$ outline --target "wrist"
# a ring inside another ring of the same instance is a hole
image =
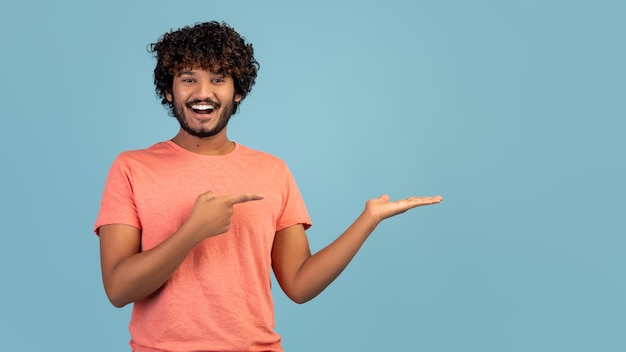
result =
[[[184,223],[177,231],[178,235],[185,239],[185,241],[189,241],[194,246],[208,236],[202,236],[201,230],[200,232],[201,227],[188,220],[188,221]]]
[[[367,208],[363,210],[363,211],[359,217],[364,223],[373,228],[376,228],[381,221],[383,220],[373,214]]]

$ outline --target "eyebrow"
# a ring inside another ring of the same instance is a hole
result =
[[[176,76],[179,77],[185,75],[195,76],[196,74],[194,71],[190,70],[182,70],[178,72]],[[208,74],[212,77],[223,77],[223,78],[227,77],[227,75],[222,73],[215,73],[211,72]]]
[[[188,75],[195,75],[195,72],[187,70],[182,70],[178,72],[177,76]]]

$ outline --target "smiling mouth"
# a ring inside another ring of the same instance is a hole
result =
[[[195,104],[187,106],[191,109],[196,113],[201,114],[210,114],[217,109],[215,105],[209,104]]]

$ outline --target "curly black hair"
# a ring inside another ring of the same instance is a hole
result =
[[[171,93],[174,76],[182,69],[197,67],[231,77],[234,81],[235,93],[240,95],[242,101],[251,90],[256,78],[260,64],[255,60],[252,44],[247,43],[234,29],[224,22],[210,21],[211,22],[198,23],[192,27],[186,26],[176,30],[172,30],[160,37],[158,41],[149,45],[148,51],[154,54],[157,62],[154,72],[155,91],[164,106],[169,106],[171,112],[174,105],[166,99],[165,93]],[[235,103],[234,110],[237,111],[239,103]]]

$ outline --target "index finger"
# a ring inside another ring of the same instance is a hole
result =
[[[262,195],[256,194],[238,194],[236,195],[231,195],[226,197],[230,202],[231,204],[244,203],[246,202],[260,200],[264,198]]]

